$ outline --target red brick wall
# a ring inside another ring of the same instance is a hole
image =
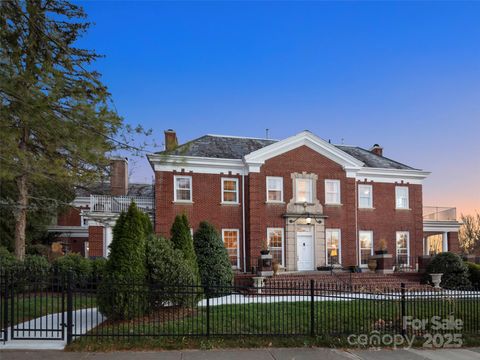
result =
[[[395,231],[410,231],[410,252],[412,256],[421,255],[423,247],[422,186],[409,184],[409,203],[411,210],[395,210],[395,184],[381,183],[373,183],[373,192],[374,210],[360,210],[356,214],[356,184],[354,179],[346,177],[346,173],[341,166],[309,148],[303,146],[266,161],[258,173],[250,173],[245,180],[246,215],[247,261],[247,269],[256,264],[262,242],[266,237],[266,227],[285,227],[285,221],[282,216],[286,210],[286,205],[293,196],[291,173],[304,171],[317,174],[317,197],[322,205],[325,203],[324,179],[339,179],[341,183],[341,206],[324,205],[324,212],[328,217],[325,222],[325,228],[340,228],[342,239],[342,264],[347,265],[357,264],[357,230],[372,230],[374,234],[374,248],[378,248],[380,239],[385,238],[389,251],[395,254]],[[156,232],[165,236],[169,236],[170,227],[176,214],[185,212],[195,230],[201,220],[211,221],[217,228],[238,228],[242,236],[242,206],[221,205],[221,178],[226,175],[161,172],[156,172],[156,221],[155,228]],[[173,174],[192,176],[193,186],[193,204],[173,204]],[[284,204],[266,204],[266,176],[282,176],[284,180]],[[235,176],[239,179],[240,199],[241,202],[241,176]],[[355,223],[358,214],[358,229]]]
[[[103,226],[89,226],[89,256],[92,257],[100,257],[104,255],[103,252],[103,240],[104,230]]]
[[[382,238],[386,240],[388,253],[395,254],[396,250],[396,231],[408,231],[410,238],[410,256],[418,256],[423,254],[423,226],[422,203],[422,185],[381,183],[365,182],[360,183],[373,185],[373,209],[358,209],[358,230],[373,230],[374,249],[378,249]],[[409,190],[409,202],[410,210],[399,210],[395,209],[395,185],[408,186]]]
[[[457,232],[450,232],[447,234],[448,246],[448,250],[451,252],[460,253],[461,251]]]
[[[57,225],[62,226],[80,226],[81,222],[80,209],[71,207],[73,208],[68,208],[65,212],[59,215],[57,221]]]
[[[189,220],[191,227],[196,230],[200,222],[206,220],[213,224],[220,233],[222,228],[239,229],[239,237],[240,255],[242,256],[242,184],[241,176],[234,176],[226,174],[222,175],[216,174],[205,174],[178,172],[156,172],[156,181],[155,192],[156,210],[155,229],[156,233],[169,238],[170,236],[170,229],[176,215],[185,213]],[[185,175],[192,176],[192,183],[193,203],[174,203],[174,175]],[[221,181],[222,177],[238,178],[239,196],[239,204],[230,205],[221,204]],[[243,263],[242,257],[240,263]]]

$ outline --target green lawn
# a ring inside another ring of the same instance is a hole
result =
[[[64,307],[62,307],[62,294],[51,292],[44,292],[35,294],[32,293],[16,294],[13,303],[13,322],[16,324],[49,314],[65,311],[67,306],[67,298],[65,293],[63,297]],[[73,296],[73,310],[86,308],[96,307],[96,299],[94,295]],[[8,299],[9,312],[8,317],[10,323],[12,311],[11,307],[12,303],[12,299]],[[3,311],[0,317],[3,322]],[[2,299],[2,307],[3,305],[4,298]]]
[[[353,334],[369,333],[373,331],[396,334],[402,331],[401,304],[397,301],[388,301],[356,300],[354,301],[338,301],[318,302],[314,303],[314,336],[309,336],[311,329],[311,304],[307,302],[285,302],[270,304],[223,305],[210,307],[209,322],[210,338],[195,335],[207,335],[207,310],[204,306],[196,309],[167,309],[136,320],[111,323],[107,322],[90,332],[93,337],[83,337],[72,344],[71,349],[103,349],[208,347],[249,346],[265,346],[273,342],[279,346],[298,346],[304,344],[331,346],[345,346],[347,335]],[[437,301],[416,300],[408,302],[405,310],[407,315],[422,319],[438,315],[445,318],[451,315],[464,321],[464,333],[473,335],[474,340],[480,333],[480,304],[473,300]],[[114,340],[113,335],[125,336]],[[272,337],[268,334],[279,334]],[[242,334],[241,338],[234,334]]]

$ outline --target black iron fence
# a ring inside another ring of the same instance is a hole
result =
[[[109,317],[99,309],[101,291],[105,291],[105,287],[99,286],[101,280],[92,280],[79,283],[71,278],[53,275],[19,280],[14,276],[0,276],[1,340],[22,339],[65,340],[69,343],[76,338],[191,337],[238,335],[273,336],[311,336],[324,335],[346,337],[352,334],[366,334],[371,333],[408,335],[419,331],[413,324],[414,320],[427,320],[427,330],[434,325],[431,320],[434,316],[439,321],[462,321],[461,333],[480,335],[480,291],[468,290],[457,291],[437,290],[428,287],[411,289],[403,285],[397,289],[379,289],[374,286],[353,286],[345,284],[325,284],[312,280],[284,282],[266,287],[261,281],[254,285],[213,286],[205,289],[200,286],[162,286],[153,283],[135,282],[109,283],[106,287],[116,295],[129,294],[131,301],[122,305],[127,307],[128,319]],[[435,329],[441,332],[450,329]]]

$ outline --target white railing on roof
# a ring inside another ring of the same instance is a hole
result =
[[[132,201],[134,201],[138,208],[148,213],[153,212],[154,208],[154,201],[153,197],[124,196],[95,195],[90,195],[90,211],[94,212],[113,213],[120,213],[123,211],[127,211]]]
[[[424,206],[423,209],[423,220],[442,221],[456,221],[456,207],[442,207],[428,206]]]

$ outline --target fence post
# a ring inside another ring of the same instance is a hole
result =
[[[315,335],[315,308],[314,300],[315,292],[314,294],[315,287],[315,283],[314,279],[311,279],[310,282],[310,335],[313,336]]]
[[[405,289],[405,283],[401,283],[401,311],[402,331],[402,336],[405,337],[406,335],[406,325],[405,321],[406,311]]]
[[[206,320],[207,326],[207,337],[211,336],[210,335],[210,305],[209,288],[210,287],[206,286],[205,291],[205,293],[207,297],[207,307],[206,311],[207,321]]]
[[[68,271],[67,282],[67,325],[66,323],[67,331],[67,344],[71,344],[73,337],[73,304],[72,283],[72,273]]]
[[[4,288],[3,297],[3,307],[0,311],[3,311],[3,336],[4,344],[8,339],[8,300],[9,302],[8,295],[8,280],[7,271],[5,271],[0,274]]]

